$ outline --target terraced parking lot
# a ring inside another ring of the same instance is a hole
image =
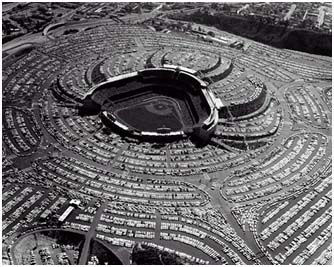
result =
[[[332,173],[331,106],[331,58],[323,57],[277,49],[251,41],[248,49],[243,50],[204,41],[191,34],[155,32],[143,26],[124,24],[109,20],[82,25],[82,31],[67,35],[58,35],[18,57],[9,53],[3,60],[2,212],[3,260],[8,263],[29,262],[37,255],[28,244],[23,251],[24,259],[16,259],[15,248],[19,248],[24,236],[47,228],[75,232],[85,237],[80,245],[78,263],[95,262],[99,245],[90,246],[92,240],[114,253],[122,264],[129,264],[131,251],[140,241],[171,249],[192,263],[215,264],[331,264],[331,177]],[[105,126],[98,115],[81,117],[77,109],[85,95],[93,86],[108,78],[154,66],[159,67],[167,63],[195,69],[197,77],[207,82],[214,95],[221,99],[225,108],[221,111],[216,131],[206,146],[198,147],[188,138],[168,143],[144,142],[123,137]],[[62,223],[58,220],[75,198],[81,202]],[[97,255],[101,263],[113,260]],[[70,263],[74,263],[73,251],[68,253]],[[230,34],[220,32],[226,38],[231,38]],[[51,256],[54,263],[58,256]]]

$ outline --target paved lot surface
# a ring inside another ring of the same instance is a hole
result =
[[[89,247],[91,240],[97,240],[113,252],[124,263],[130,263],[131,248],[138,242],[153,243],[182,252],[211,264],[315,264],[331,262],[331,124],[331,58],[280,50],[250,41],[247,50],[233,48],[216,43],[208,43],[191,34],[155,32],[139,25],[118,24],[114,21],[103,20],[76,25],[82,29],[77,33],[64,36],[57,35],[46,42],[42,42],[28,53],[19,55],[8,49],[9,56],[3,59],[3,147],[3,190],[2,194],[3,246],[9,250],[3,257],[5,262],[13,263],[13,251],[23,235],[43,229],[61,229],[81,233],[85,238],[80,255],[79,264],[86,264],[91,258]],[[206,147],[197,147],[188,139],[165,144],[140,142],[125,138],[105,127],[98,116],[80,117],[76,108],[82,98],[98,80],[141,69],[149,62],[155,66],[161,66],[162,62],[193,68],[203,80],[206,76],[209,87],[228,109],[222,112],[214,136]],[[62,224],[58,222],[59,217],[70,205],[71,198],[82,201]],[[225,38],[239,38],[223,32],[216,31]],[[31,260],[32,254],[28,251],[25,256],[27,261]]]

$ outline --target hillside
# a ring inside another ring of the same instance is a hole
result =
[[[257,41],[266,44],[279,48],[282,48],[326,56],[331,56],[332,52],[332,39],[331,35],[327,34],[304,30],[302,29],[291,29],[284,25],[278,25],[268,24],[262,21],[251,21],[244,17],[227,16],[227,15],[220,13],[214,15],[210,15],[206,13],[197,12],[192,14],[179,14],[172,17],[171,18],[203,24],[209,26],[214,26],[221,30]]]

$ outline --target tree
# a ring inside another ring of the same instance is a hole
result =
[[[212,3],[210,7],[215,10],[219,9],[218,8],[218,3]]]
[[[209,31],[208,34],[209,36],[214,37],[215,37],[215,33],[211,31]]]

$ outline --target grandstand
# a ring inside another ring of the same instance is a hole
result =
[[[202,81],[194,75],[197,72],[188,68],[169,65],[165,65],[162,67],[145,69],[111,78],[93,87],[86,95],[82,105],[79,110],[80,114],[90,114],[89,110],[94,109],[96,113],[101,113],[102,119],[109,127],[118,128],[130,135],[143,138],[148,137],[153,138],[157,141],[164,137],[166,139],[196,134],[202,136],[205,140],[209,140],[207,137],[214,133],[216,124],[218,123],[218,110],[223,105],[209,90],[206,83]],[[203,131],[199,131],[202,127]]]

